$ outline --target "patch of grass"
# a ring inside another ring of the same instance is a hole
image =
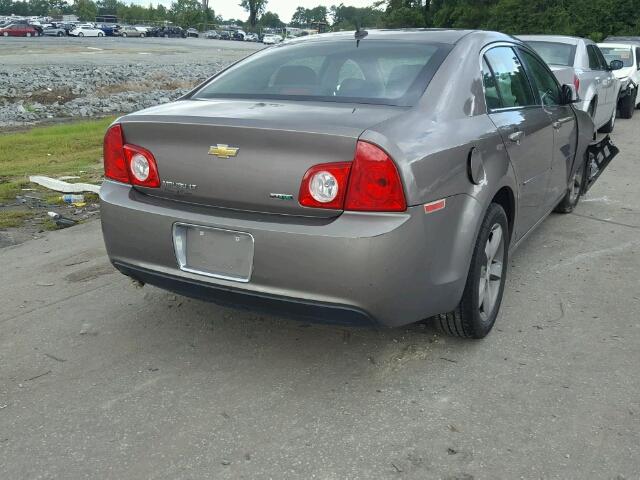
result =
[[[8,228],[17,227],[21,225],[27,219],[33,217],[33,212],[28,211],[24,210],[0,210],[0,229],[4,229]]]
[[[113,117],[103,119],[77,122],[52,126],[36,127],[26,132],[11,133],[0,135],[0,177],[23,177],[31,175],[51,175],[76,174],[81,170],[95,173],[101,169],[102,141],[107,126],[113,121]]]
[[[28,180],[24,179],[13,179],[4,181],[0,178],[0,203],[7,202],[15,200],[16,195],[19,195],[21,191],[21,188],[25,188],[29,184]]]
[[[57,223],[56,225],[55,221],[50,218],[46,218],[46,219],[42,221],[41,226],[43,230],[50,231],[57,230],[58,228]]]

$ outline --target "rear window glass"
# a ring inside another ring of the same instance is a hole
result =
[[[535,50],[542,59],[549,65],[572,66],[574,65],[574,61],[576,48],[574,45],[554,42],[534,41],[526,41],[525,43]]]
[[[197,99],[222,98],[271,99],[289,99],[382,104],[409,106],[417,101],[451,48],[448,44],[415,43],[396,41],[363,40],[358,44],[354,39],[337,41],[312,41],[273,47],[255,54],[216,77],[191,97]]]
[[[633,60],[633,53],[631,48],[609,47],[602,47],[601,45],[600,49],[609,65],[613,60],[619,60],[623,62],[624,67],[630,67],[634,65]]]

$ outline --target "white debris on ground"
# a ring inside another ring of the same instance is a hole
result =
[[[44,176],[30,176],[29,181],[45,187],[52,190],[64,193],[75,193],[90,192],[99,194],[100,190],[100,185],[97,185],[85,183],[69,183],[59,179],[56,179]]]

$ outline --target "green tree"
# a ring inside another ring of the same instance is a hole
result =
[[[266,6],[268,0],[241,0],[240,6],[244,8],[249,14],[249,18],[248,22],[251,27],[256,27],[258,18],[265,10]]]
[[[184,28],[188,28],[197,24],[202,14],[200,1],[196,0],[178,0],[172,4],[169,13],[169,17],[175,24]]]
[[[269,11],[266,11],[260,18],[257,25],[262,28],[281,28],[285,26],[284,22],[282,22],[277,14]]]
[[[74,13],[78,16],[80,20],[87,21],[94,21],[97,14],[97,7],[95,3],[91,0],[75,0],[74,5]]]

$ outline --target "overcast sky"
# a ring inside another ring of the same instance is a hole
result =
[[[328,8],[332,5],[338,5],[342,3],[349,6],[363,7],[372,5],[375,0],[273,0],[268,0],[266,9],[274,12],[278,14],[282,21],[289,22],[298,5],[307,8],[312,8],[319,5],[323,5]],[[216,15],[221,15],[224,19],[233,18],[239,18],[245,20],[248,16],[247,12],[239,6],[240,0],[210,0],[210,7],[214,9]],[[132,1],[137,4],[144,5],[151,3],[155,5],[160,3],[168,7],[172,2],[172,0],[125,0],[125,3]]]

